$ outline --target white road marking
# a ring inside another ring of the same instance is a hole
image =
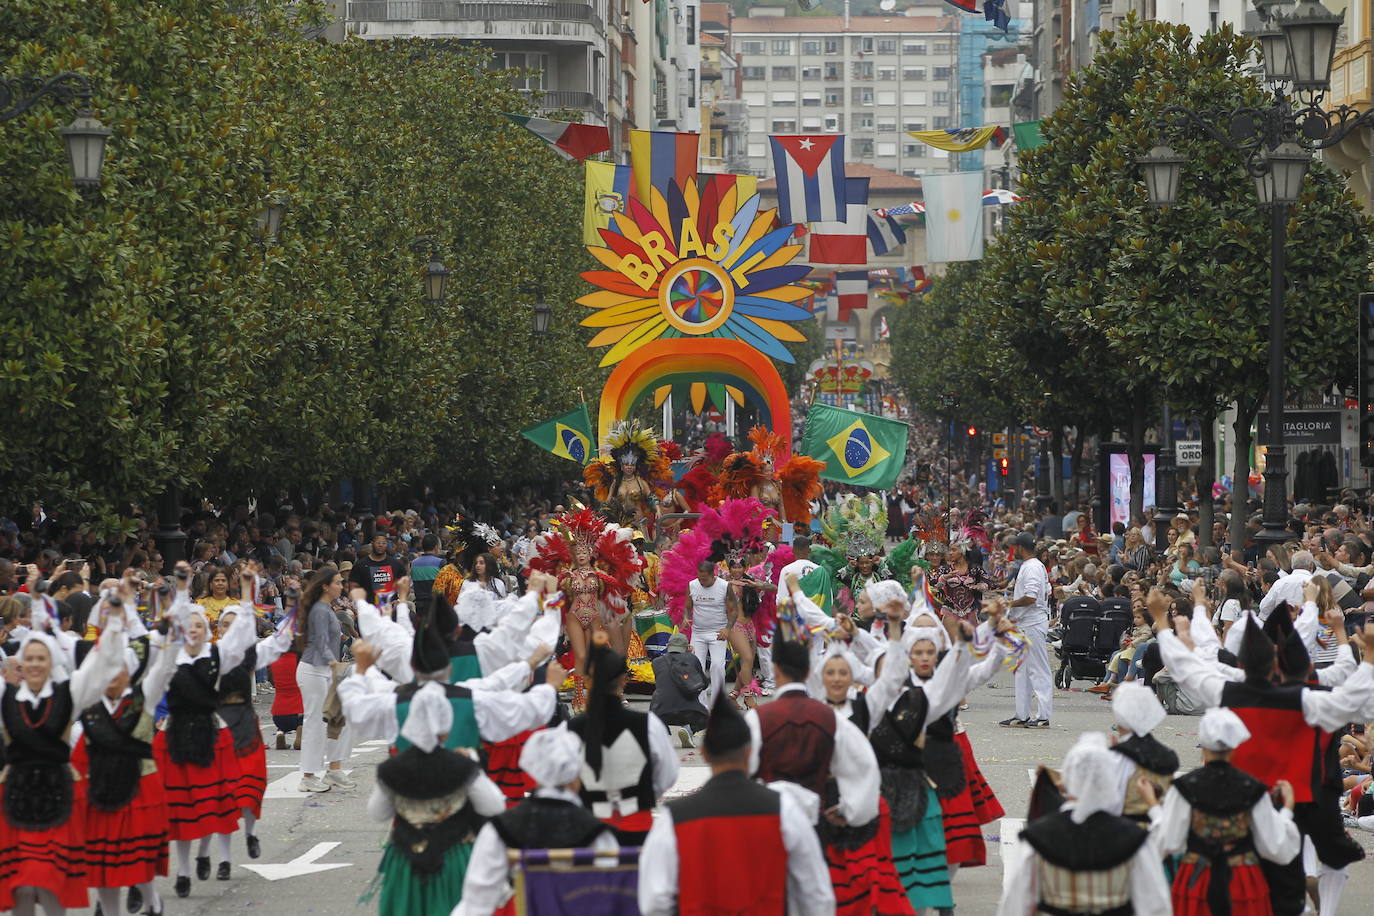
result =
[[[247,864],[242,867],[257,873],[262,877],[270,881],[274,881],[342,868],[350,867],[352,863],[316,864],[317,860],[326,855],[341,843],[338,842],[325,842],[317,844],[305,853],[286,863],[257,865]]]

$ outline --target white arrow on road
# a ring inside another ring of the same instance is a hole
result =
[[[250,864],[243,866],[271,882],[340,868],[349,867],[352,863],[326,864],[316,864],[316,860],[321,859],[341,843],[338,842],[325,842],[317,844],[305,853],[286,863],[256,865]]]

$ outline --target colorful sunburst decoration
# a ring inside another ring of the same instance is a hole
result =
[[[586,271],[581,276],[601,289],[577,300],[594,311],[581,324],[601,329],[588,346],[611,346],[600,362],[604,366],[618,363],[637,348],[657,339],[681,337],[717,337],[738,340],[779,361],[794,362],[783,342],[805,340],[805,335],[791,324],[813,317],[811,312],[799,306],[813,291],[797,284],[811,268],[789,263],[804,250],[795,240],[792,226],[778,227],[774,209],[762,209],[758,194],[738,203],[736,187],[708,179],[687,181],[684,191],[670,183],[666,195],[654,190],[651,208],[631,198],[624,213],[613,217],[610,228],[598,230],[606,247],[589,246],[588,250],[609,270]]]

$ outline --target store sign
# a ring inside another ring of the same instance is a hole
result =
[[[1176,462],[1176,467],[1200,467],[1202,463],[1202,440],[1183,440],[1175,442]]]
[[[1285,445],[1340,445],[1342,429],[1342,412],[1338,410],[1320,411],[1286,411],[1283,416]],[[1268,412],[1261,412],[1258,418],[1258,444],[1268,445],[1270,440]]]

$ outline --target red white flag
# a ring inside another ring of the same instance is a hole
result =
[[[866,264],[868,257],[868,178],[846,178],[846,211],[845,220],[832,222],[826,221],[814,223],[811,230],[809,260],[813,264]]]
[[[554,147],[554,149],[566,158],[582,161],[591,156],[612,149],[607,127],[567,122],[563,122],[520,115],[506,114],[509,119],[533,133]]]
[[[851,312],[867,308],[869,281],[868,270],[835,272],[835,293],[827,309],[827,320],[844,323],[849,321]]]

